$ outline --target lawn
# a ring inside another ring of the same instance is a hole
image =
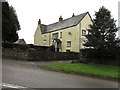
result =
[[[69,64],[55,65],[44,66],[40,66],[40,68],[45,68],[53,70],[57,70],[67,72],[73,72],[74,73],[87,75],[96,76],[104,77],[117,79],[118,77],[118,66],[103,65],[93,65],[89,64],[77,63],[72,63],[74,64]]]

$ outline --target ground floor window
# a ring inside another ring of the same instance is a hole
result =
[[[70,50],[66,50],[66,52],[70,52]]]
[[[87,41],[87,39],[85,38],[81,38],[80,41],[80,45],[82,49],[87,47],[84,46],[84,45]]]
[[[71,47],[71,41],[67,41],[67,47]]]

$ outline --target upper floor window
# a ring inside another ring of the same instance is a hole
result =
[[[62,38],[62,32],[60,32],[60,38]]]
[[[86,35],[86,30],[82,30],[82,35]]]
[[[88,35],[91,35],[91,31],[89,29],[88,31]]]
[[[53,35],[52,33],[52,39],[54,39],[58,38],[58,33],[54,33]]]
[[[44,35],[44,41],[46,41],[47,37],[48,36]]]
[[[71,47],[71,41],[67,41],[67,47]]]

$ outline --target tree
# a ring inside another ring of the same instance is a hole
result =
[[[14,41],[18,40],[18,35],[17,31],[20,30],[20,26],[17,16],[15,9],[11,6],[9,6],[8,2],[2,2],[2,41],[5,42],[16,42]]]
[[[9,31],[10,28],[10,19],[9,6],[7,2],[3,2],[2,5],[2,41],[6,41],[8,34],[9,36],[10,30]]]
[[[103,6],[98,10],[100,11],[96,12],[95,13],[95,19],[93,21],[93,25],[90,25],[90,29],[87,30],[89,30],[89,34],[87,35],[86,36],[86,37],[88,40],[85,45],[87,47],[93,47],[95,49],[101,49],[108,50],[112,48],[118,47],[119,40],[115,38],[116,36],[116,32],[118,31],[118,27],[117,29],[114,18],[112,18],[111,13],[110,11]]]
[[[120,40],[116,38],[116,32],[118,31],[118,27],[117,29],[114,18],[112,18],[111,13],[110,11],[103,6],[98,10],[100,11],[96,12],[95,13],[95,19],[93,19],[93,23],[94,24],[90,25],[90,29],[88,29],[89,32],[87,36],[86,34],[86,37],[88,41],[84,44],[85,46],[90,48],[90,52],[86,52],[88,58],[92,58],[91,60],[95,58],[96,58],[95,61],[96,63],[96,60],[100,62],[98,63],[104,63],[108,62],[105,60],[115,60],[117,61],[119,57],[117,56],[119,56],[120,48],[119,46]]]

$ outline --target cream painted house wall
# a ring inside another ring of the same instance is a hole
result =
[[[34,45],[36,45],[41,46],[39,45],[43,46],[43,42],[44,44],[43,40],[44,41],[43,39],[43,35],[40,29],[40,26],[38,25],[34,35]]]
[[[72,52],[80,52],[80,49],[84,48],[83,45],[83,40],[86,39],[85,36],[82,35],[82,30],[86,30],[88,29],[90,24],[92,24],[92,21],[90,16],[88,15],[90,14],[86,14],[86,16],[75,26],[74,26],[67,28],[51,32],[43,34],[41,32],[39,24],[38,26],[35,33],[34,38],[34,43],[35,45],[44,46],[51,46],[52,44],[52,36],[54,33],[58,33],[58,40],[59,38],[62,42],[62,52],[66,52],[66,50],[70,50]],[[68,41],[71,41],[71,47],[68,47],[67,44]],[[62,31],[62,38],[60,38],[60,34]],[[88,31],[85,32],[88,33]]]
[[[80,48],[82,49],[86,48],[82,45],[84,44],[83,40],[86,40],[86,38],[83,34],[82,36],[82,30],[86,30],[86,34],[88,34],[88,30],[87,29],[91,28],[88,26],[93,24],[91,23],[93,23],[91,18],[89,14],[87,14],[83,19],[82,21],[81,19],[81,23],[79,24],[81,24],[80,37]]]
[[[79,52],[79,48],[78,50],[79,44],[79,24],[76,26],[64,29],[57,31],[51,32],[50,35],[51,35],[50,40],[50,45],[52,45],[52,35],[55,33],[59,33],[58,38],[59,39],[62,41],[62,52],[66,52],[66,50],[69,50],[75,52]],[[71,41],[71,47],[67,47],[67,41]],[[60,38],[60,34],[62,31],[62,38]]]

